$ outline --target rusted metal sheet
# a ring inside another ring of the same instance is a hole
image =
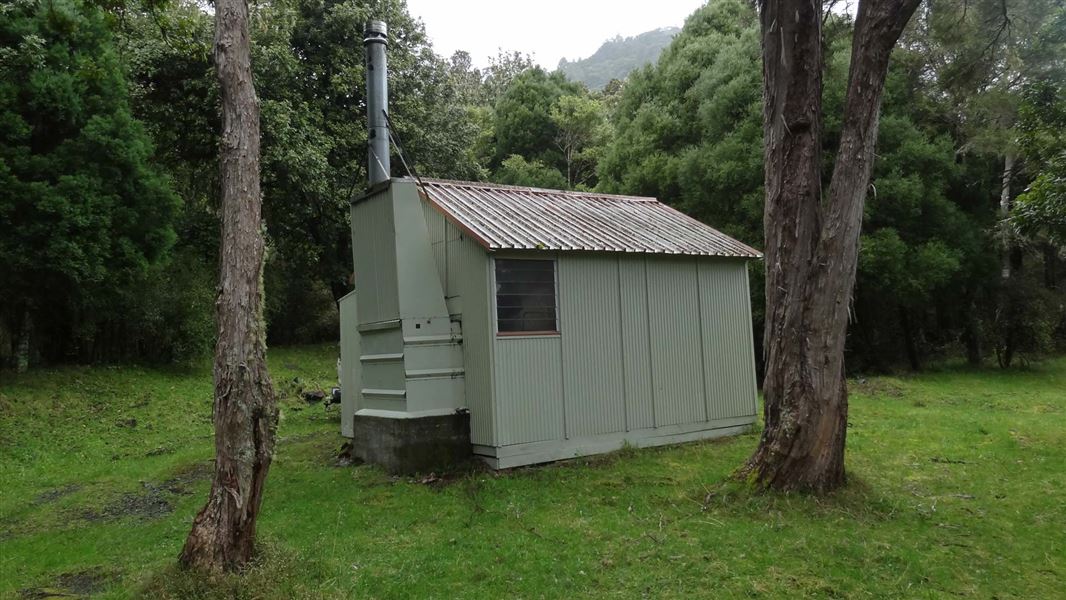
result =
[[[481,183],[428,179],[423,179],[425,199],[435,206],[452,222],[489,250],[519,249],[532,250],[571,250],[753,258],[762,257],[758,251],[652,198],[530,188]]]

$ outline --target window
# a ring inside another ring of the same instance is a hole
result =
[[[555,260],[502,259],[496,258],[495,263],[496,303],[497,331],[502,334],[531,333],[553,333],[558,331],[555,268]]]

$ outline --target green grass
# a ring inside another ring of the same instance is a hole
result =
[[[477,471],[455,476],[443,485],[389,477],[372,467],[332,467],[340,443],[338,415],[298,400],[291,380],[327,389],[336,376],[334,348],[272,349],[271,369],[283,397],[280,439],[260,521],[261,557],[245,574],[209,581],[180,572],[173,564],[195,513],[205,497],[211,446],[211,386],[209,369],[63,368],[17,376],[4,372],[0,391],[0,597],[19,597],[23,590],[71,591],[107,597],[440,597],[649,597],[1049,598],[1066,591],[1066,358],[1014,372],[947,369],[915,377],[887,377],[853,381],[848,446],[849,487],[826,498],[792,495],[751,495],[728,478],[758,442],[755,436],[651,450],[626,450],[615,455],[500,473]]]

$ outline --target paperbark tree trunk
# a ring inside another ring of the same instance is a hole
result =
[[[207,503],[197,515],[179,559],[183,566],[211,571],[234,570],[246,564],[253,554],[256,526],[264,486],[273,453],[277,420],[276,398],[266,365],[262,281],[264,249],[259,170],[260,152],[259,104],[252,79],[247,1],[243,0],[216,0],[214,59],[222,96],[223,126],[220,152],[222,207],[220,278],[216,307],[218,334],[214,363],[215,472]]]
[[[871,170],[882,94],[890,52],[920,0],[861,0],[857,10],[841,140],[830,184],[824,202],[821,185],[822,4],[799,0],[763,0],[760,5],[764,90],[764,174],[766,194],[764,221],[766,244],[765,412],[766,424],[759,446],[740,473],[759,488],[826,492],[843,484],[847,405],[843,355],[850,303],[854,282],[864,200]]]
[[[1012,246],[1008,220],[1010,215],[1011,205],[1011,197],[1010,193],[1015,159],[1014,155],[1008,152],[1004,159],[999,210],[1001,235],[1001,277],[1004,282],[1009,281],[1012,275],[1011,254]]]
[[[1011,207],[1011,188],[1015,161],[1015,157],[1011,152],[1007,152],[1004,158],[999,209],[1001,244],[1000,252],[1001,276],[999,299],[999,317],[1005,321],[1000,328],[1002,335],[997,353],[998,362],[1001,368],[1008,368],[1012,365],[1016,344],[1016,316],[1017,308],[1014,304],[1014,293],[1012,280],[1016,274],[1016,263],[1020,263],[1020,258],[1013,243],[1009,220]]]

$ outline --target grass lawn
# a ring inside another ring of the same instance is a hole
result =
[[[210,582],[184,574],[173,566],[193,517],[205,498],[212,456],[210,370],[154,370],[135,367],[60,368],[0,377],[0,598],[45,597],[49,592],[99,597],[340,598],[663,597],[1066,598],[1066,358],[1014,372],[947,369],[914,377],[883,377],[853,381],[848,443],[849,487],[829,497],[752,495],[727,479],[758,442],[754,434],[721,441],[636,451],[507,472],[471,471],[441,483],[389,477],[372,467],[333,467],[341,442],[337,411],[300,401],[293,382],[328,389],[335,377],[335,350],[328,347],[271,350],[271,369],[283,400],[277,456],[269,477],[260,526],[262,555],[248,572]]]

